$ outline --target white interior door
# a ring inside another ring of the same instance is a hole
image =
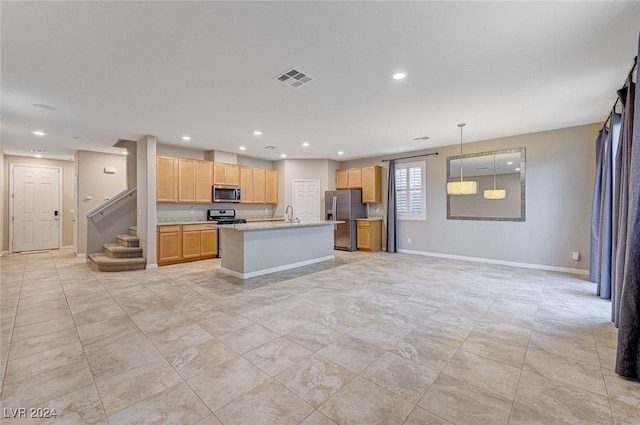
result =
[[[320,217],[320,184],[319,180],[293,180],[293,217],[298,219],[302,222],[306,222],[319,221]]]
[[[60,201],[60,187],[61,169],[56,167],[39,167],[14,164],[12,168],[12,221],[13,252],[53,249],[59,248],[60,224],[61,220]]]

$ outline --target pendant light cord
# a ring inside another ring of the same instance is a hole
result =
[[[461,155],[460,162],[461,162],[460,181],[463,182],[463,161],[462,154],[463,134],[463,128],[465,125],[465,123],[459,123],[458,126],[460,129],[460,157]]]
[[[493,189],[496,190],[496,156],[494,153],[493,160],[493,166],[494,176],[493,180],[494,186],[493,184]]]

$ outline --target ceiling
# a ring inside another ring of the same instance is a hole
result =
[[[144,135],[155,135],[161,143],[207,150],[220,150],[268,160],[287,158],[324,158],[343,160],[411,151],[458,143],[458,122],[466,122],[465,142],[515,135],[604,121],[637,53],[640,2],[314,2],[1,2],[2,148],[5,154],[32,155],[30,148],[46,151],[45,157],[69,159],[78,149],[121,153],[114,145],[118,139],[138,140]],[[314,79],[299,88],[288,87],[273,78],[294,66]],[[391,78],[396,71],[405,71],[406,79],[398,81]],[[55,112],[38,108],[33,104],[53,105]],[[46,136],[34,136],[33,130],[42,130]],[[427,141],[412,140],[427,135]]]

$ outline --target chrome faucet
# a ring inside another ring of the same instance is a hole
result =
[[[293,223],[293,209],[291,205],[288,205],[285,210],[285,215],[287,215],[287,220],[289,223]],[[290,216],[289,214],[290,211]]]

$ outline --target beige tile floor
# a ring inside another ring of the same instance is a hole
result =
[[[95,273],[69,251],[1,257],[0,362],[2,417],[20,408],[56,409],[56,419],[2,419],[2,424],[305,424],[463,425],[540,424],[640,424],[640,383],[623,380],[614,373],[616,330],[609,321],[610,303],[595,297],[593,283],[565,274],[395,254],[337,253],[337,260],[244,281],[220,274],[219,259],[166,267],[154,270],[118,273]]]

